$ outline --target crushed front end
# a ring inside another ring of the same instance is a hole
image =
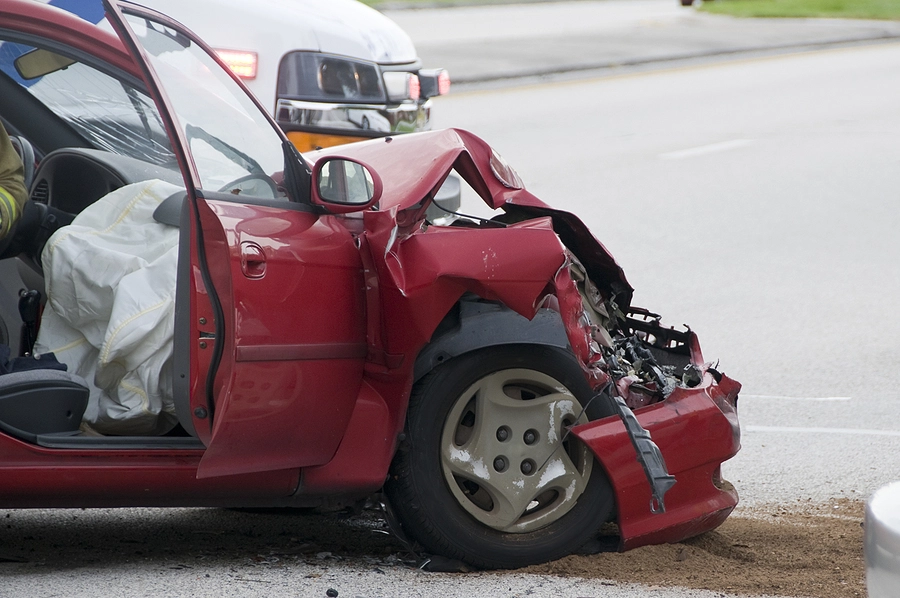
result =
[[[737,413],[737,400],[741,385],[704,361],[695,332],[664,327],[658,316],[640,308],[630,308],[613,334],[593,334],[600,342],[602,357],[597,366],[609,377],[606,400],[615,400],[620,417],[609,417],[575,427],[571,431],[588,445],[606,469],[616,491],[621,548],[625,550],[644,545],[675,542],[712,530],[722,523],[737,505],[738,495],[733,486],[721,478],[721,464],[735,455],[740,447],[740,430]]]
[[[370,305],[381,305],[383,322],[370,322],[370,355],[386,376],[413,366],[404,355],[417,355],[414,381],[443,362],[480,347],[519,342],[553,345],[573,352],[595,394],[593,401],[608,401],[612,415],[573,427],[569,430],[589,447],[605,470],[614,489],[622,550],[653,543],[675,542],[712,529],[722,523],[737,504],[737,493],[721,478],[720,465],[739,451],[741,436],[735,407],[740,386],[704,360],[695,333],[666,327],[654,313],[631,306],[633,291],[618,263],[576,215],[551,207],[527,191],[516,173],[488,144],[470,133],[451,129],[364,143],[310,154],[311,163],[325,156],[346,155],[375,168],[385,185],[379,209],[363,214],[365,246],[371,258]],[[450,226],[434,226],[425,219],[425,209],[453,170],[497,213],[492,219],[461,217]],[[514,332],[483,334],[481,326],[466,326],[446,315],[467,295],[520,315]],[[542,331],[547,312],[557,312],[561,336],[530,337],[527,331]],[[441,327],[449,321],[462,332],[453,336]],[[402,430],[402,417],[396,417],[394,434]]]
[[[689,329],[680,330],[662,325],[660,316],[642,308],[617,305],[617,297],[594,283],[589,271],[574,254],[569,254],[568,265],[557,274],[553,298],[567,331],[570,346],[582,362],[586,375],[597,393],[593,400],[610,402],[616,415],[573,427],[570,432],[585,442],[605,468],[615,490],[622,551],[644,545],[675,542],[709,531],[722,524],[736,506],[739,498],[733,486],[721,478],[721,464],[735,455],[740,447],[740,428],[737,413],[737,399],[741,386],[704,360],[696,334]],[[630,301],[630,294],[621,294],[619,300]]]

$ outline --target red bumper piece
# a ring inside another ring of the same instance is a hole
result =
[[[665,496],[666,512],[651,514],[651,489],[622,421],[617,416],[609,417],[575,427],[572,432],[589,446],[604,467],[615,489],[622,551],[645,545],[677,542],[713,529],[722,524],[738,503],[737,491],[720,479],[720,464],[735,455],[740,447],[740,434],[736,406],[740,384],[722,375],[717,382],[708,371],[701,385],[694,388],[678,388],[664,401],[635,411],[641,425],[648,430],[664,457],[669,472],[677,481]]]

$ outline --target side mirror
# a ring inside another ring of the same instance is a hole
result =
[[[364,164],[345,158],[325,158],[316,163],[313,172],[313,202],[324,207],[331,213],[346,213],[368,209],[379,201],[382,193],[382,183],[379,176]]]

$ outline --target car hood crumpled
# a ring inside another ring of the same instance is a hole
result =
[[[629,307],[633,291],[622,269],[604,246],[592,234],[584,223],[574,214],[553,208],[526,190],[512,168],[483,140],[471,133],[458,129],[447,129],[385,138],[331,148],[303,154],[313,167],[316,161],[326,157],[346,157],[366,164],[382,178],[383,192],[378,210],[393,213],[396,222],[402,211],[421,207],[423,199],[435,194],[453,169],[475,190],[488,206],[506,212],[498,218],[507,222],[546,217],[551,218],[554,230],[565,246],[577,256],[600,289],[615,296],[619,308]],[[415,234],[419,227],[407,224],[398,231],[398,237]]]

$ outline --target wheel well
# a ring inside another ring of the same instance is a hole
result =
[[[437,327],[431,340],[418,355],[414,367],[414,380],[418,381],[437,366],[452,358],[485,347],[514,344],[536,344],[568,349],[569,343],[563,323],[558,313],[551,309],[542,309],[530,320],[512,310],[500,302],[484,300],[476,296],[466,296],[458,302]]]

